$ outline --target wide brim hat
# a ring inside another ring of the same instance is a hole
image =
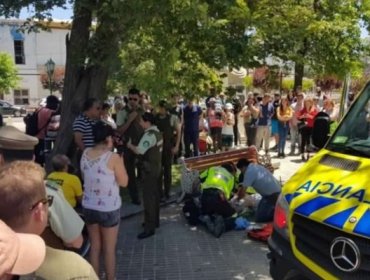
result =
[[[13,275],[24,275],[32,273],[38,269],[44,261],[46,254],[46,246],[44,240],[40,236],[33,234],[14,233],[4,222],[0,221],[0,255],[0,259],[5,259],[13,263],[11,265],[10,271],[3,271],[8,269],[8,267],[1,267],[7,263],[5,262],[0,263],[0,271]],[[3,253],[6,256],[1,256]]]

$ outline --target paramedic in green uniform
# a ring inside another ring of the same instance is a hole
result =
[[[140,240],[154,235],[156,227],[159,227],[159,211],[160,197],[159,188],[157,183],[161,172],[162,147],[163,141],[161,133],[155,125],[155,116],[151,113],[145,112],[142,116],[140,123],[144,130],[144,133],[137,146],[134,146],[130,140],[126,146],[136,154],[140,155],[141,159],[140,171],[142,175],[140,184],[142,185],[143,193],[144,217],[144,231],[137,236]]]

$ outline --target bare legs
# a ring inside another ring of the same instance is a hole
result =
[[[93,224],[91,225],[87,225],[91,246],[89,256],[90,262],[98,276],[99,274],[99,263],[100,255],[103,254],[104,261],[105,265],[106,277],[107,280],[115,280],[116,254],[116,246],[119,226],[109,227],[102,227],[97,224]]]

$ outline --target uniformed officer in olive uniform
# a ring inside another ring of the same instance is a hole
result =
[[[139,121],[143,113],[143,109],[139,106],[140,94],[140,90],[133,88],[129,90],[128,105],[117,113],[117,119],[116,123],[118,128],[117,130],[123,137],[126,144],[129,138],[132,145],[138,145],[139,141],[143,134],[143,129],[140,124]],[[132,202],[133,203],[139,205],[140,203],[137,187],[136,176],[136,155],[131,150],[126,147],[124,147],[123,153],[124,161],[128,176],[128,188]]]
[[[49,246],[56,248],[62,248],[67,247],[80,248],[83,242],[83,238],[81,233],[84,226],[84,222],[66,200],[61,189],[56,185],[47,184],[46,191],[48,196],[53,196],[53,203],[49,209],[49,225],[43,234],[44,239]],[[27,135],[23,132],[12,126],[0,126],[0,166],[6,163],[9,163],[16,160],[23,160],[32,161],[34,158],[34,147],[38,142],[37,138]]]
[[[165,100],[161,100],[159,103],[158,113],[156,116],[156,125],[162,134],[163,138],[163,143],[162,164],[161,173],[158,184],[159,184],[161,199],[168,199],[170,190],[172,183],[172,166],[173,158],[178,152],[180,144],[181,136],[181,127],[177,116],[169,113],[168,108],[169,104]]]
[[[154,235],[156,227],[159,227],[159,211],[160,197],[158,185],[157,183],[160,175],[161,170],[162,148],[163,142],[161,133],[155,125],[155,116],[151,113],[145,112],[142,117],[140,123],[145,131],[137,146],[133,145],[130,140],[126,146],[136,154],[141,155],[141,179],[140,184],[142,185],[143,193],[144,215],[144,232],[140,233],[137,238],[141,239]]]

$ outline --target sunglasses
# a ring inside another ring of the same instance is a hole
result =
[[[138,101],[138,99],[136,98],[129,98],[129,101]]]
[[[54,196],[48,195],[47,198],[44,198],[39,200],[30,207],[30,211],[34,210],[37,206],[37,204],[38,206],[40,202],[41,203],[45,205],[46,204],[48,204],[49,208],[52,205]]]

